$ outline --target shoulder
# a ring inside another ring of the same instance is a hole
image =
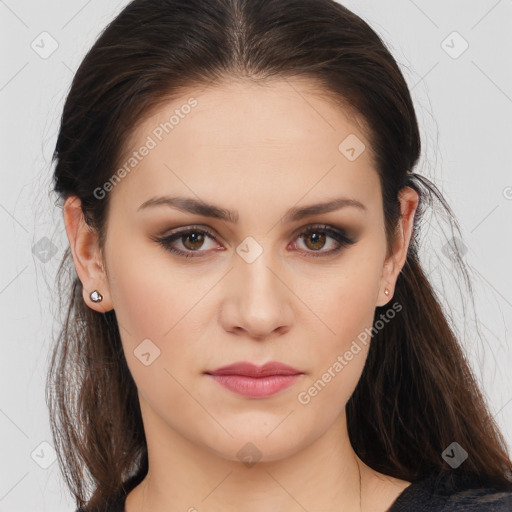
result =
[[[432,475],[424,479],[411,483],[397,498],[387,512],[404,512],[412,510],[419,512],[512,512],[512,492],[485,485],[473,477],[447,474],[449,475]]]
[[[512,512],[512,492],[502,491],[491,488],[475,488],[457,492],[449,496],[445,501],[443,510],[450,511],[454,511],[483,512],[487,511],[491,512]]]

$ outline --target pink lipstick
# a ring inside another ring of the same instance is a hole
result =
[[[303,373],[301,371],[279,362],[269,362],[262,366],[257,366],[249,362],[238,362],[205,373],[213,378],[218,383],[231,391],[247,397],[256,398],[263,398],[271,396],[289,387],[295,383]]]

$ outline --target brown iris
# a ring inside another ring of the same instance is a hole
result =
[[[306,240],[306,245],[310,248],[314,250],[316,249],[316,250],[320,249],[325,245],[325,241],[326,235],[323,233],[312,232],[312,233],[302,237]],[[311,240],[313,240],[313,245],[311,248],[308,243]]]
[[[192,244],[190,245],[184,242],[183,243],[183,244],[186,248],[191,250],[198,249],[201,247],[204,242],[204,234],[195,232],[194,232],[187,234],[182,237],[182,240],[192,240]]]

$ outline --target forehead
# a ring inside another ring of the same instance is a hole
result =
[[[151,194],[180,191],[206,199],[214,193],[226,200],[250,200],[260,191],[271,190],[274,199],[286,197],[296,201],[307,194],[311,200],[317,195],[336,192],[355,195],[362,201],[376,200],[375,187],[379,187],[378,177],[374,169],[371,148],[359,121],[350,110],[344,109],[330,100],[312,82],[289,79],[262,83],[238,80],[204,88],[190,89],[154,110],[134,131],[119,166],[126,166],[131,156],[134,166],[113,192],[113,196],[123,193],[139,200],[139,204]],[[133,162],[133,152],[138,152],[137,163]]]

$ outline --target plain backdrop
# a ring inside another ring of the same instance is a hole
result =
[[[343,3],[369,23],[381,35],[401,67],[412,92],[422,133],[423,155],[415,171],[432,179],[447,198],[463,230],[460,242],[453,242],[434,216],[426,226],[422,256],[426,269],[451,313],[452,320],[494,416],[512,446],[512,351],[511,347],[512,309],[511,237],[512,205],[512,70],[512,1],[483,0],[472,2],[461,0],[350,0]],[[0,193],[1,263],[0,270],[1,353],[0,420],[0,511],[71,511],[75,509],[60,473],[50,433],[44,390],[50,345],[57,332],[55,274],[67,244],[61,213],[51,192],[51,160],[63,103],[77,66],[102,29],[128,3],[111,0],[54,0],[42,2],[23,0],[0,0],[0,110],[1,114],[0,137],[1,178]],[[474,312],[470,308],[467,321],[463,323],[463,304],[451,279],[454,273],[448,243],[459,243],[473,272],[476,306],[483,338],[475,335]]]

